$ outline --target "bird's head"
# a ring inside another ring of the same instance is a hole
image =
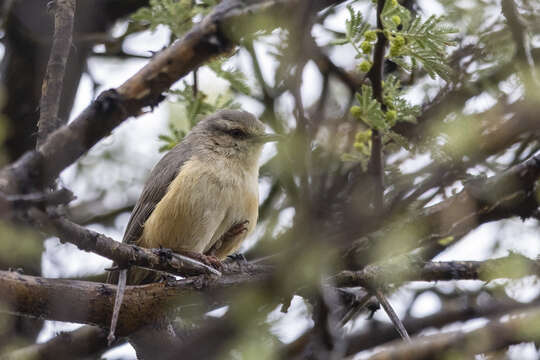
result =
[[[248,112],[236,110],[221,110],[200,121],[192,130],[190,134],[191,140],[204,148],[217,154],[226,156],[229,158],[236,158],[248,161],[257,161],[264,143],[278,140],[278,136],[266,133],[263,123],[256,118],[255,116]]]

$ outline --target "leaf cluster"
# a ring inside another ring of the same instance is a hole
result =
[[[401,122],[405,122],[416,123],[416,118],[419,114],[421,110],[419,106],[410,104],[404,97],[404,89],[396,76],[390,75],[386,79],[383,84],[383,101],[387,109],[394,110],[397,114],[396,121]],[[395,124],[389,124],[392,126]]]
[[[220,1],[216,0],[199,0],[195,1],[189,0],[149,0],[149,7],[142,7],[130,17],[135,21],[139,22],[149,27],[150,29],[155,30],[158,25],[163,25],[168,26],[176,37],[180,37],[193,26],[194,19],[205,15]]]
[[[208,64],[208,65],[211,70],[219,77],[229,82],[231,88],[235,91],[242,94],[247,95],[251,95],[251,90],[247,83],[245,75],[240,71],[236,69],[226,68],[225,64],[226,58],[219,58]]]
[[[444,18],[432,15],[424,21],[418,16],[412,19],[410,11],[395,1],[387,1],[380,17],[384,27],[384,33],[390,42],[390,51],[389,56],[392,60],[403,68],[410,71],[415,68],[417,63],[420,63],[429,75],[433,78],[439,76],[446,80],[450,79],[452,72],[446,61],[446,49],[450,46],[456,45],[451,36],[458,31],[445,23]],[[410,62],[405,61],[409,58]]]
[[[351,113],[355,118],[364,122],[369,127],[383,132],[387,127],[385,120],[385,115],[381,108],[381,104],[375,99],[374,100],[371,86],[366,85],[362,85],[362,91],[356,94],[356,98],[358,101],[358,105],[351,107]]]
[[[362,13],[355,11],[350,5],[346,7],[349,12],[350,18],[346,20],[346,31],[344,36],[333,40],[330,44],[337,45],[343,45],[348,43],[352,44],[360,54],[360,50],[355,46],[361,41],[364,34],[369,28],[369,24],[363,18]]]

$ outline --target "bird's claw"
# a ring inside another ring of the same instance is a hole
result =
[[[216,257],[211,255],[207,255],[195,252],[189,251],[184,251],[183,254],[208,266],[210,266],[214,268],[219,271],[222,271],[224,267],[223,266],[222,262]]]
[[[243,253],[234,253],[227,256],[230,260],[235,262],[240,261],[238,262],[247,263],[247,260]]]
[[[247,225],[249,224],[249,220],[246,220],[235,224],[227,231],[226,236],[232,238],[245,232],[248,230]]]

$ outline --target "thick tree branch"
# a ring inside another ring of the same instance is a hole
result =
[[[16,314],[41,317],[48,319],[83,323],[105,327],[109,324],[114,298],[115,286],[111,285],[72,280],[38,278],[19,274],[15,272],[0,272],[0,291],[3,295],[3,299],[11,307],[9,311]],[[189,298],[187,294],[230,288],[238,285],[263,281],[271,276],[273,268],[267,265],[232,263],[227,265],[224,275],[220,277],[203,275],[166,283],[157,283],[141,286],[127,286],[123,309],[120,314],[119,327],[119,335],[128,333],[165,315],[168,310],[184,298]],[[391,283],[408,280],[492,279],[499,278],[513,278],[539,273],[540,263],[528,259],[524,261],[522,256],[512,255],[507,257],[483,262],[464,262],[428,263],[417,273],[416,278],[412,277],[413,273],[407,278],[397,278],[395,274],[402,270],[402,266],[374,267],[368,269],[364,272],[352,272],[342,273],[330,280],[339,286],[364,286],[369,289],[375,281],[387,281]]]
[[[13,314],[30,316],[53,320],[73,322],[94,325],[106,328],[110,323],[116,286],[111,285],[72,280],[50,279],[28,276],[13,272],[0,271],[0,291],[3,303],[7,306],[7,311]],[[213,290],[224,290],[238,285],[262,281],[270,272],[267,266],[242,265],[237,267],[235,272],[221,277],[209,276],[200,276],[181,280],[150,284],[142,286],[128,286],[125,293],[122,310],[119,315],[117,333],[121,336],[132,332],[142,326],[153,323],[164,316],[174,307],[193,300],[189,295],[203,292],[207,295]]]
[[[40,102],[40,115],[38,123],[37,144],[37,149],[41,146],[49,134],[67,122],[67,119],[59,119],[58,114],[63,85],[64,74],[69,54],[71,49],[74,19],[76,4],[76,0],[57,0],[52,2],[55,13],[54,18],[54,30],[52,47],[45,75],[42,86],[42,94]]]

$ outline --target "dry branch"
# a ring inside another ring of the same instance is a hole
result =
[[[50,233],[59,237],[62,242],[68,242],[76,245],[79,249],[92,252],[112,260],[121,268],[126,268],[130,266],[138,266],[161,271],[176,275],[185,276],[207,274],[221,274],[217,270],[191,258],[179,254],[175,254],[166,249],[150,249],[116,241],[102,234],[88,229],[71,222],[65,218],[44,213],[36,209],[31,209],[29,212],[30,216],[35,220],[40,228]]]
[[[457,322],[462,322],[476,318],[499,316],[512,311],[529,309],[540,305],[540,299],[538,298],[530,303],[524,303],[511,300],[500,300],[494,299],[490,301],[468,301],[469,299],[458,298],[445,306],[437,313],[427,316],[418,318],[414,317],[408,317],[403,320],[405,326],[412,335],[420,332],[427,328],[440,328],[446,325]],[[393,326],[389,324],[376,324],[360,332],[349,335],[347,343],[348,345],[347,354],[350,355],[378,346],[390,341],[400,339]]]
[[[40,101],[40,116],[38,121],[37,148],[41,146],[49,134],[67,122],[67,119],[58,119],[58,113],[62,92],[64,75],[67,61],[71,49],[74,19],[76,4],[75,0],[57,0],[52,2],[52,6],[55,13],[54,18],[54,30],[52,47],[45,75],[42,86],[42,95]]]
[[[0,290],[12,313],[54,320],[83,323],[105,327],[109,324],[116,286],[111,285],[72,280],[50,279],[22,275],[15,272],[0,272]],[[141,286],[127,286],[124,301],[125,307],[120,314],[119,327],[119,335],[126,334],[165,315],[168,310],[178,305],[192,293],[201,292],[209,293],[213,290],[219,290],[250,283],[259,282],[269,278],[273,272],[273,268],[268,265],[232,263],[227,266],[227,273],[220,277],[202,275],[167,283],[157,283]],[[455,274],[454,262],[427,265],[428,268],[436,268],[436,273],[443,274],[441,280],[458,278]],[[501,267],[500,260],[488,260],[481,264],[476,264],[481,268],[489,269]],[[355,282],[346,281],[339,285],[356,286],[369,283],[366,279],[355,278]],[[518,275],[500,271],[498,277],[512,277]],[[538,271],[538,264],[534,261],[535,267],[530,271]],[[535,272],[523,272],[521,277]],[[400,271],[400,268],[393,268],[394,272]],[[433,275],[428,277],[433,281]]]
[[[0,291],[3,303],[12,314],[29,316],[52,320],[74,322],[99,326],[105,328],[109,325],[113,306],[116,287],[112,285],[73,280],[51,279],[22,275],[16,272],[0,271]],[[209,276],[200,276],[182,280],[150,284],[142,286],[128,286],[125,293],[123,307],[120,313],[117,334],[122,335],[130,333],[142,326],[152,323],[166,315],[173,308],[193,299],[190,294],[205,292],[206,296],[213,290],[222,290],[242,284],[252,283],[263,280],[269,272],[267,267],[244,265],[241,270],[221,277]]]
[[[106,333],[101,328],[85,326],[71,332],[63,332],[52,339],[44,343],[36,344],[8,353],[0,355],[0,360],[47,360],[51,359],[58,360],[69,360],[86,357],[102,352],[107,348]]]
[[[408,281],[435,281],[458,280],[476,280],[489,281],[501,278],[515,279],[530,275],[540,275],[540,260],[533,260],[518,254],[511,254],[504,257],[482,261],[458,261],[436,262],[423,262],[413,257],[404,256],[400,259],[379,264],[369,265],[359,271],[343,271],[331,279],[339,287],[353,287],[360,286],[370,288],[392,284],[398,285]]]
[[[475,354],[497,350],[513,344],[530,341],[540,342],[540,328],[530,324],[538,324],[540,320],[540,308],[537,307],[526,311],[516,311],[508,315],[508,321],[497,319],[490,321],[486,326],[470,332],[458,331],[430,336],[413,338],[411,343],[390,344],[388,348],[370,357],[369,360],[421,360],[446,359],[452,354],[461,358],[469,358]]]

